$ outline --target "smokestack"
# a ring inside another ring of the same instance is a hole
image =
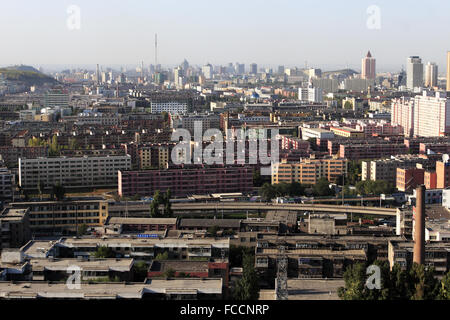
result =
[[[414,244],[414,251],[413,262],[422,265],[425,263],[425,186],[421,184],[416,190],[416,204],[415,211]]]

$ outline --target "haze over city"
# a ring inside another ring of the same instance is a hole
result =
[[[25,6],[23,2],[1,1],[0,6],[0,28],[7,31],[2,34],[2,53],[1,66],[24,64],[51,69],[75,66],[93,67],[97,62],[104,66],[137,65],[142,61],[146,64],[154,63],[154,33],[159,35],[159,63],[170,66],[179,64],[185,58],[192,64],[224,64],[237,61],[248,64],[254,62],[261,66],[274,66],[282,64],[288,66],[309,66],[329,70],[349,67],[359,70],[361,57],[370,49],[377,58],[379,71],[399,71],[409,55],[419,55],[426,61],[436,62],[444,71],[446,51],[450,48],[443,39],[449,39],[448,22],[445,15],[450,9],[450,3],[436,0],[427,1],[426,5],[420,1],[346,1],[344,7],[341,2],[325,0],[318,5],[315,1],[232,1],[222,2],[200,0],[196,1],[64,1],[27,1]],[[81,26],[79,30],[70,30],[66,24],[68,17],[67,9],[71,4],[80,7]],[[380,29],[369,29],[367,8],[374,5],[380,8]]]

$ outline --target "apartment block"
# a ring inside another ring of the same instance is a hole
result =
[[[69,198],[63,201],[50,201],[46,200],[42,201],[16,202],[10,204],[11,208],[18,209],[29,208],[29,212],[30,228],[33,235],[44,235],[71,234],[76,233],[78,227],[84,224],[90,227],[98,227],[104,224],[108,216],[108,202],[102,198],[88,197],[83,198]]]
[[[349,160],[353,160],[376,159],[386,157],[393,155],[406,154],[408,153],[408,149],[404,144],[396,143],[382,143],[360,144],[355,144],[345,143],[339,146],[339,158],[345,158]]]
[[[239,192],[250,192],[253,187],[253,167],[243,165],[229,166],[211,166],[195,166],[173,167],[168,169],[156,170],[130,171],[119,171],[118,178],[118,192],[120,196],[131,196],[135,195],[148,196],[152,196],[157,190],[164,192],[170,188],[173,196],[183,196],[197,194],[224,193]]]
[[[99,187],[112,188],[117,187],[118,170],[127,170],[131,169],[131,158],[128,154],[124,156],[94,156],[72,157],[39,158],[35,159],[19,159],[19,183],[22,188],[35,190],[40,182],[44,183],[45,188],[49,188],[53,185],[58,183],[66,188],[101,188]]]
[[[399,191],[404,192],[410,192],[418,186],[424,184],[424,180],[425,170],[420,168],[397,168],[397,177],[396,186]]]
[[[20,209],[9,208],[5,208],[0,215],[0,252],[2,248],[18,248],[24,245],[31,239],[30,224],[29,215],[30,217],[30,211],[28,208]]]
[[[314,184],[322,178],[326,178],[329,182],[336,182],[339,177],[347,173],[347,167],[348,161],[345,159],[303,159],[297,163],[292,163],[282,162],[274,165],[272,169],[272,184],[287,183],[291,183],[296,182],[304,184]]]

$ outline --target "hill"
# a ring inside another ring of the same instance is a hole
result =
[[[29,66],[25,66],[21,65],[22,66],[15,66],[3,68],[0,68],[0,72],[8,81],[17,82],[21,82],[28,86],[37,85],[42,85],[46,83],[53,84],[57,82],[54,78],[48,76],[40,72],[34,68]]]

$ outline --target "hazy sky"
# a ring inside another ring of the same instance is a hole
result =
[[[397,70],[405,65],[407,56],[419,54],[425,62],[432,61],[438,63],[440,73],[445,70],[446,51],[450,49],[450,1],[440,0],[417,1],[413,0],[350,0],[340,1],[322,0],[318,1],[292,0],[208,0],[38,0],[1,0],[0,5],[0,65],[25,64],[37,66],[53,64],[73,66],[99,63],[103,65],[136,64],[143,60],[146,65],[154,62],[154,34],[158,32],[159,62],[164,65],[178,64],[185,58],[192,64],[224,64],[238,61],[247,64],[253,62],[264,65],[304,66],[307,60],[308,65],[328,69],[348,66],[360,70],[362,58],[369,49],[377,60],[378,71]],[[81,30],[70,30],[67,26],[68,15],[67,8],[71,5],[77,5],[81,11]],[[367,8],[373,5],[380,7],[381,29],[369,29]]]

